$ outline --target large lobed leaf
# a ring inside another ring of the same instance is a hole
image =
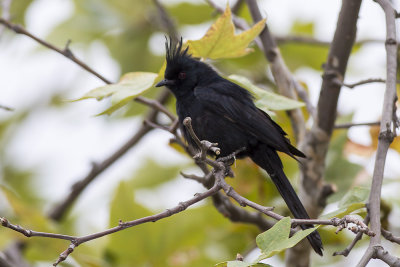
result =
[[[239,34],[235,34],[235,28],[232,19],[231,11],[228,4],[226,10],[208,30],[206,34],[199,40],[194,41],[190,39],[187,43],[190,48],[190,53],[195,57],[215,59],[222,58],[231,58],[243,56],[247,54],[252,50],[248,48],[249,43],[262,31],[265,26],[265,18],[256,24],[250,29]]]

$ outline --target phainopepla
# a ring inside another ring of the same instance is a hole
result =
[[[193,129],[200,140],[207,140],[218,144],[220,151],[219,157],[227,156],[245,147],[245,150],[236,155],[240,158],[248,156],[268,173],[295,218],[302,219],[310,218],[284,172],[282,163],[276,151],[283,152],[294,158],[299,157],[306,157],[303,153],[290,144],[283,129],[269,117],[270,116],[255,106],[252,95],[244,88],[223,78],[208,65],[193,58],[188,53],[188,48],[182,50],[182,40],[175,46],[170,38],[170,42],[166,41],[166,60],[167,64],[164,77],[165,79],[159,82],[156,87],[165,86],[170,89],[176,98],[176,107],[182,132],[189,145],[196,147],[194,141],[183,125],[183,120],[187,117],[191,117]],[[319,233],[315,231],[307,237],[314,250],[321,256],[323,247]],[[311,228],[313,225],[301,225],[303,229]]]

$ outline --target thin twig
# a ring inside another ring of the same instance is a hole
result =
[[[350,244],[342,251],[335,252],[334,251],[333,256],[341,255],[347,257],[356,244],[356,243],[362,239],[363,233],[364,232],[358,232],[356,236]],[[367,225],[368,225],[369,221],[369,216],[368,213],[364,220],[364,224]]]
[[[153,99],[150,99],[143,97],[136,99],[137,101],[138,102],[149,106],[163,113],[168,116],[168,117],[173,123],[176,119],[176,116],[170,112],[167,108],[158,101]]]
[[[394,242],[392,243],[396,243],[400,245],[400,237],[396,236],[394,236],[391,232],[386,230],[382,228],[381,231],[382,236],[389,241]]]
[[[337,129],[346,129],[357,126],[379,126],[381,122],[380,121],[376,121],[376,122],[357,123],[351,123],[335,124],[334,128]]]
[[[66,44],[64,49],[60,49],[48,42],[34,35],[28,31],[20,25],[14,24],[4,18],[0,18],[0,24],[2,24],[11,30],[18,34],[22,34],[34,40],[38,43],[64,56],[72,61],[90,73],[94,75],[100,79],[107,84],[112,84],[112,82],[94,70],[85,63],[76,57],[70,49],[69,46],[71,42],[69,39]],[[134,100],[141,103],[149,103],[141,96],[137,96]]]
[[[365,234],[369,236],[375,236],[375,233],[370,230],[364,222],[360,220],[356,217],[350,215],[346,215],[341,219],[337,218],[333,218],[329,220],[311,219],[292,219],[292,225],[295,226],[301,224],[311,224],[330,225],[334,226],[338,228],[336,232],[337,233],[348,227],[349,230],[356,234],[361,233],[361,234]],[[352,223],[352,226],[347,225]]]
[[[27,237],[35,237],[33,236],[40,237],[45,237],[49,238],[67,240],[72,241],[76,239],[76,237],[75,236],[71,236],[59,234],[49,233],[43,232],[39,232],[32,230],[25,229],[18,225],[15,225],[9,222],[6,218],[2,217],[0,217],[0,224],[4,227],[11,229],[22,234]]]
[[[150,222],[155,222],[159,220],[170,216],[183,211],[192,205],[216,193],[222,188],[216,183],[213,187],[206,191],[202,193],[198,193],[192,198],[186,201],[180,203],[176,206],[172,208],[168,209],[163,212],[157,214],[126,222],[120,222],[118,226],[103,231],[88,235],[79,237],[64,235],[40,232],[25,229],[17,225],[12,224],[6,219],[0,216],[0,222],[2,226],[9,228],[22,234],[28,237],[36,236],[67,240],[71,241],[71,244],[67,250],[60,254],[60,256],[54,264],[54,266],[63,261],[73,252],[74,248],[84,243],[128,228],[138,225]]]
[[[379,78],[373,78],[362,80],[358,82],[349,84],[350,83],[345,83],[339,79],[337,78],[335,78],[331,81],[334,83],[340,86],[348,87],[348,88],[352,89],[357,86],[363,85],[371,83],[385,83],[386,81],[385,79]]]
[[[320,46],[330,46],[332,42],[328,41],[320,40],[310,36],[290,35],[286,36],[276,36],[276,40],[278,44],[294,43],[301,44],[311,45]],[[369,43],[384,43],[384,40],[374,39],[362,39],[364,40],[360,40],[355,43],[357,45],[361,45]]]
[[[103,81],[108,84],[109,84],[113,83],[95,71],[86,64],[74,56],[74,55],[68,46],[70,42],[66,42],[68,43],[64,49],[60,49],[42,39],[41,39],[29,32],[23,27],[20,25],[14,24],[4,18],[0,18],[0,24],[2,24],[11,30],[18,34],[22,34],[34,40],[38,43],[62,55],[71,60],[84,69],[97,77]]]

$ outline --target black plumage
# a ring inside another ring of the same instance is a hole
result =
[[[306,219],[310,218],[290,183],[283,170],[283,165],[276,151],[284,152],[294,158],[306,156],[291,144],[282,128],[271,119],[269,115],[257,108],[254,104],[252,95],[244,88],[223,78],[208,65],[191,57],[188,53],[188,48],[182,50],[182,39],[177,45],[173,45],[171,41],[166,43],[166,56],[167,66],[165,72],[165,79],[158,83],[157,87],[164,85],[170,89],[176,98],[176,109],[184,137],[192,147],[197,147],[183,124],[183,120],[187,117],[191,117],[193,129],[200,140],[206,140],[217,143],[221,151],[220,157],[229,155],[240,149],[245,148],[237,157],[249,157],[258,165],[267,171],[295,218]],[[311,245],[318,254],[322,255],[322,244],[319,232],[315,231],[307,237]],[[312,227],[312,225],[302,225],[303,230]]]

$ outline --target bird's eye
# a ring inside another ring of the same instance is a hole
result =
[[[185,79],[186,77],[186,73],[185,72],[181,72],[178,74],[178,78],[181,80]]]

